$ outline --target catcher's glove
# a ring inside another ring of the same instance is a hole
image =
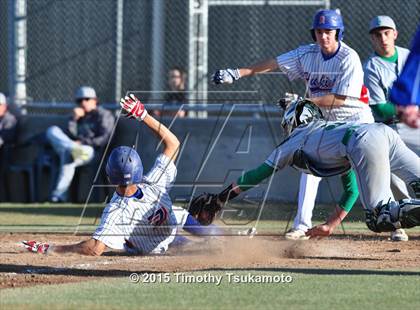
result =
[[[190,203],[189,209],[189,213],[194,217],[203,225],[210,225],[213,221],[217,212],[221,210],[223,205],[219,200],[217,194],[203,193],[193,199]]]

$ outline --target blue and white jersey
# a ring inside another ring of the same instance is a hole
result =
[[[103,212],[100,224],[93,235],[93,238],[102,242],[110,248],[123,250],[124,249],[132,253],[144,254],[153,253],[162,253],[166,251],[169,245],[175,237],[178,222],[182,224],[185,219],[177,219],[173,210],[171,200],[168,193],[175,179],[177,171],[175,166],[172,160],[163,154],[160,154],[157,158],[153,167],[148,174],[144,176],[142,183],[138,185],[138,190],[136,194],[131,197],[124,197],[115,192]]]
[[[331,121],[343,120],[348,121],[359,121],[364,122],[373,121],[373,117],[369,106],[359,100],[362,91],[363,79],[363,71],[360,59],[357,53],[343,42],[340,42],[340,46],[334,55],[326,57],[322,54],[320,47],[316,44],[312,44],[301,46],[296,49],[276,57],[279,69],[287,74],[289,80],[302,79],[306,82],[308,97],[319,97],[331,94],[346,96],[345,105],[328,108],[321,108],[325,118]]]

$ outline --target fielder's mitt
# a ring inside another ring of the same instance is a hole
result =
[[[218,195],[216,194],[203,193],[193,199],[190,203],[189,209],[189,213],[193,216],[203,225],[210,225],[213,221],[217,212],[221,210],[223,205],[218,199]]]

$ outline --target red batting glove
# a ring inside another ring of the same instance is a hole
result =
[[[132,94],[128,94],[130,95],[125,97],[126,98],[121,98],[120,103],[121,106],[123,110],[124,110],[128,113],[127,116],[135,118],[140,121],[144,120],[144,119],[148,113],[144,106],[138,98]]]
[[[47,254],[47,252],[50,246],[48,243],[43,243],[35,241],[22,241],[22,243],[26,249],[30,252],[43,254]]]

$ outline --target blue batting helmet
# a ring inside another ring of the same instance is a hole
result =
[[[111,184],[118,185],[123,185],[136,184],[141,182],[143,174],[143,167],[142,162],[139,155],[136,150],[130,147],[124,146],[120,146],[113,149],[108,159],[106,167],[106,172],[108,177]]]
[[[311,30],[312,38],[316,41],[315,33],[315,29],[332,29],[337,30],[337,40],[340,41],[343,39],[344,31],[344,25],[343,20],[341,14],[339,10],[327,10],[320,10],[314,15],[313,22]]]

